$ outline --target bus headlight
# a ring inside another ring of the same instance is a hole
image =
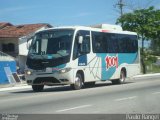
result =
[[[26,70],[25,73],[27,75],[31,75],[33,73],[29,70]]]
[[[69,72],[71,69],[72,68],[66,68],[59,70],[60,75],[62,73],[64,73]]]

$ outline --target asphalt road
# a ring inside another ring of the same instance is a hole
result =
[[[155,77],[150,77],[129,79],[126,84],[120,85],[113,85],[109,82],[103,83],[98,83],[94,86],[89,88],[85,88],[80,90],[71,90],[69,86],[52,87],[48,87],[42,92],[34,93],[31,88],[17,90],[13,90],[0,92],[0,113],[24,114],[53,114],[51,113],[58,114],[64,114],[68,113],[79,114],[107,114],[111,113],[115,114],[132,113],[160,113],[160,76]]]

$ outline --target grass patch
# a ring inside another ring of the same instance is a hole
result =
[[[146,72],[149,73],[160,73],[160,66],[155,65],[152,61],[145,61],[146,68]]]

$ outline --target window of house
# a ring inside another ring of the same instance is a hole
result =
[[[15,50],[15,45],[13,43],[10,43],[6,44],[2,44],[2,51],[5,52],[14,52]]]

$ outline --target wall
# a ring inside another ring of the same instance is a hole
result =
[[[16,62],[14,61],[0,61],[0,84],[5,84],[10,82],[8,80],[6,74],[4,70],[4,67],[10,67],[10,68],[12,72],[16,72]]]
[[[19,62],[19,67],[22,73],[23,73],[25,69],[27,56],[21,55],[20,54],[18,58]]]
[[[27,38],[23,37],[21,38],[19,38],[19,55],[22,55],[27,56],[28,52],[27,43]],[[32,39],[28,40],[31,42]]]

